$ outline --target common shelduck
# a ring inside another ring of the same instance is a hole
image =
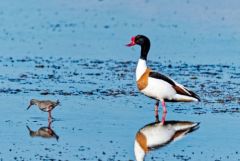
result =
[[[164,125],[159,122],[156,122],[146,125],[137,132],[136,134],[134,146],[134,151],[135,157],[137,161],[144,161],[145,155],[150,151],[167,145],[173,141],[180,140],[184,136],[189,133],[199,128],[199,123],[197,123],[186,121],[166,121]]]
[[[136,45],[138,45],[141,47],[141,51],[140,58],[137,65],[136,72],[136,76],[137,86],[141,93],[145,94],[147,96],[156,100],[155,109],[155,117],[158,118],[158,111],[159,101],[161,101],[163,109],[163,113],[166,113],[167,111],[166,107],[165,102],[185,102],[200,101],[200,97],[196,94],[182,85],[178,83],[172,79],[162,74],[153,71],[149,68],[148,68],[146,63],[147,59],[147,57],[150,47],[150,41],[146,36],[142,35],[132,36],[130,43],[126,45],[129,47]],[[162,119],[162,123],[164,124],[165,118],[164,116]]]

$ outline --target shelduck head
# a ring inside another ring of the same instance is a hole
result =
[[[129,47],[136,45],[142,46],[141,47],[141,56],[140,58],[145,60],[147,59],[147,55],[150,48],[150,42],[149,38],[143,35],[136,35],[138,36],[134,36],[131,38],[131,42],[129,44],[125,45]]]
[[[138,36],[134,36],[131,38],[131,42],[129,44],[125,45],[129,47],[136,45],[145,46],[145,45],[149,45],[150,47],[150,42],[149,38],[143,35],[136,35]]]

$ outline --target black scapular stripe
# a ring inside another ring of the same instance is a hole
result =
[[[149,74],[149,78],[150,77],[163,80],[174,86],[176,85],[171,79],[166,76],[156,72],[150,72]]]

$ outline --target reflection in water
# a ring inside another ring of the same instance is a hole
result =
[[[186,121],[165,121],[164,125],[160,122],[156,122],[146,125],[137,132],[135,139],[135,143],[134,148],[135,156],[137,161],[143,161],[147,152],[164,146],[172,142],[173,141],[181,139],[182,137],[188,133],[195,131],[199,127],[199,123],[197,123]]]
[[[158,110],[155,110],[155,121],[156,123],[160,121],[159,120]],[[165,124],[166,117],[167,113],[165,112],[163,112],[162,117],[162,124]],[[155,109],[156,109],[156,108],[155,107]]]
[[[55,138],[58,142],[59,137],[54,131],[51,127],[52,122],[50,122],[49,121],[48,126],[44,127],[41,127],[36,131],[31,130],[27,125],[27,129],[29,130],[29,134],[31,137],[35,137],[50,138]]]

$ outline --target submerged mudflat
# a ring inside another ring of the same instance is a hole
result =
[[[0,77],[1,83],[1,125],[0,142],[2,149],[0,153],[0,159],[5,160],[127,160],[134,160],[133,144],[135,135],[140,128],[154,121],[154,101],[144,96],[138,92],[135,82],[135,61],[124,61],[68,58],[56,57],[22,57],[18,58],[8,57],[0,57],[0,66],[2,70]],[[240,134],[239,125],[240,117],[240,93],[239,88],[240,66],[219,64],[203,65],[199,64],[191,65],[181,62],[165,61],[161,63],[150,61],[148,65],[154,70],[162,72],[188,87],[200,95],[202,102],[198,103],[167,103],[168,112],[166,120],[176,120],[200,122],[200,129],[180,141],[158,150],[154,151],[147,155],[147,160],[240,160],[240,146],[238,142]],[[34,107],[27,111],[28,102],[31,98],[60,100],[62,106],[56,107],[53,112],[54,121],[51,126],[55,133],[59,136],[58,140],[54,138],[30,137],[27,126],[33,130],[48,126],[47,114]]]
[[[139,93],[135,84],[135,68],[139,53],[139,47],[129,49],[124,46],[134,35],[143,34],[151,38],[151,49],[149,55],[149,66],[154,70],[164,73],[199,94],[203,102],[198,103],[167,103],[167,121],[181,121],[200,122],[199,129],[188,135],[183,139],[148,154],[145,160],[198,161],[209,161],[240,160],[239,127],[240,117],[240,81],[240,67],[239,62],[240,40],[239,1],[211,1],[207,0],[197,1],[154,1],[144,0],[118,1],[96,0],[89,1],[75,0],[35,1],[25,0],[20,2],[6,1],[0,1],[0,24],[0,79],[1,83],[0,90],[1,111],[0,124],[0,160],[64,160],[115,161],[135,160],[133,151],[135,136],[139,129],[155,121],[153,105],[155,101],[148,98]],[[36,107],[26,110],[31,98],[46,100],[60,100],[60,104],[53,112],[54,122],[50,125],[47,119],[47,113],[42,112]]]

